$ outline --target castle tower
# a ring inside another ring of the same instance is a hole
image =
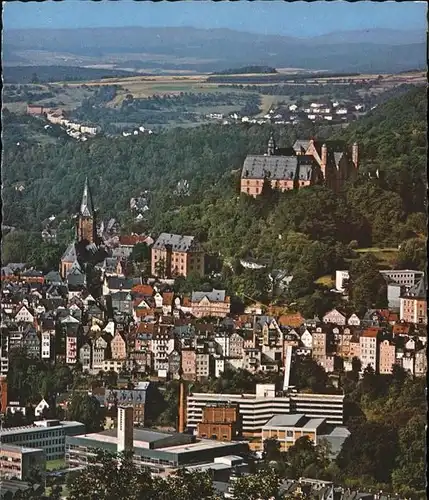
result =
[[[359,143],[355,142],[352,147],[352,161],[356,170],[358,169],[359,157],[359,149],[358,144]]]
[[[133,451],[133,430],[134,426],[133,415],[133,408],[130,406],[118,406],[117,425],[117,452],[119,453],[125,451]]]
[[[275,155],[277,147],[274,139],[273,133],[271,133],[268,143],[267,154],[269,156]]]
[[[325,143],[322,145],[321,152],[321,162],[320,166],[323,176],[325,182],[326,184],[327,178],[327,169],[328,155],[328,151],[327,146]]]
[[[78,217],[77,230],[77,240],[80,241],[85,240],[91,243],[94,243],[96,238],[96,229],[95,212],[91,192],[88,184],[88,180],[86,177],[84,188],[80,209]]]

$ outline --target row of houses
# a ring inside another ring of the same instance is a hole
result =
[[[180,373],[189,380],[217,377],[228,368],[239,368],[254,372],[279,372],[284,364],[286,348],[292,346],[297,356],[311,356],[329,372],[354,369],[353,359],[360,360],[361,371],[370,366],[374,371],[384,374],[392,373],[394,365],[399,364],[415,375],[423,375],[426,364],[425,348],[427,335],[417,327],[400,321],[398,315],[387,310],[370,310],[360,318],[356,313],[347,317],[335,308],[320,319],[306,320],[302,317],[272,316],[252,313],[234,317],[230,316],[230,299],[223,290],[197,291],[188,296],[176,295],[165,286],[137,283],[132,279],[111,276],[105,278],[102,298],[97,300],[86,291],[70,292],[65,284],[7,283],[2,289],[2,374],[8,373],[8,352],[18,345],[25,345],[29,355],[44,360],[63,362],[69,365],[82,364],[83,369],[96,373],[101,370],[132,371],[155,374],[163,378],[178,378]]]

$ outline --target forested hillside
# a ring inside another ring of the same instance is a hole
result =
[[[245,289],[264,298],[269,287],[265,273],[249,276],[236,265],[239,257],[263,258],[271,268],[284,269],[294,274],[293,298],[312,297],[312,304],[323,299],[311,283],[318,278],[331,273],[356,256],[356,247],[401,247],[398,258],[392,265],[421,268],[425,266],[426,202],[426,89],[415,89],[407,94],[378,107],[367,116],[338,134],[328,128],[317,130],[311,125],[302,128],[291,126],[275,128],[277,143],[283,146],[291,145],[295,139],[316,136],[359,142],[362,174],[356,183],[348,186],[339,195],[321,186],[280,194],[267,189],[258,200],[239,194],[240,169],[247,153],[264,153],[270,131],[270,127],[213,125],[190,129],[174,129],[157,135],[112,139],[99,138],[84,144],[69,143],[40,147],[17,147],[8,140],[4,155],[3,178],[4,223],[29,231],[38,231],[42,220],[51,215],[70,215],[77,209],[85,177],[89,177],[93,189],[95,202],[103,216],[119,216],[126,228],[156,233],[166,231],[197,235],[208,252],[220,256],[223,263],[223,283],[236,293]],[[133,227],[128,200],[145,189],[152,191],[152,201],[149,219],[138,227]],[[189,180],[190,196],[180,197],[173,192],[180,179]],[[16,191],[17,182],[26,186],[23,191]]]

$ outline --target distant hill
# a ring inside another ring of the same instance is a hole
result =
[[[230,75],[253,74],[276,74],[277,72],[276,68],[265,66],[247,66],[243,67],[237,68],[232,68],[220,71],[216,74],[223,75]]]
[[[225,29],[167,28],[154,28],[129,27],[125,28],[107,28],[55,30],[38,29],[26,30],[3,30],[3,65],[49,65],[86,66],[96,64],[113,64],[116,68],[183,69],[201,72],[215,72],[230,68],[248,66],[291,67],[311,70],[375,72],[398,72],[413,68],[424,68],[426,63],[425,35],[419,31],[377,30],[342,32],[304,39],[275,35],[254,34]]]
[[[64,66],[3,66],[3,79],[5,83],[12,84],[39,83],[46,83],[60,81],[80,81],[97,80],[105,78],[110,78],[139,75],[140,73],[119,70]]]

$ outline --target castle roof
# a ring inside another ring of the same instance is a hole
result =
[[[282,180],[309,179],[314,165],[314,157],[305,155],[298,156],[256,155],[248,155],[244,162],[242,173],[242,178],[249,179],[260,179],[266,177],[272,180]]]

